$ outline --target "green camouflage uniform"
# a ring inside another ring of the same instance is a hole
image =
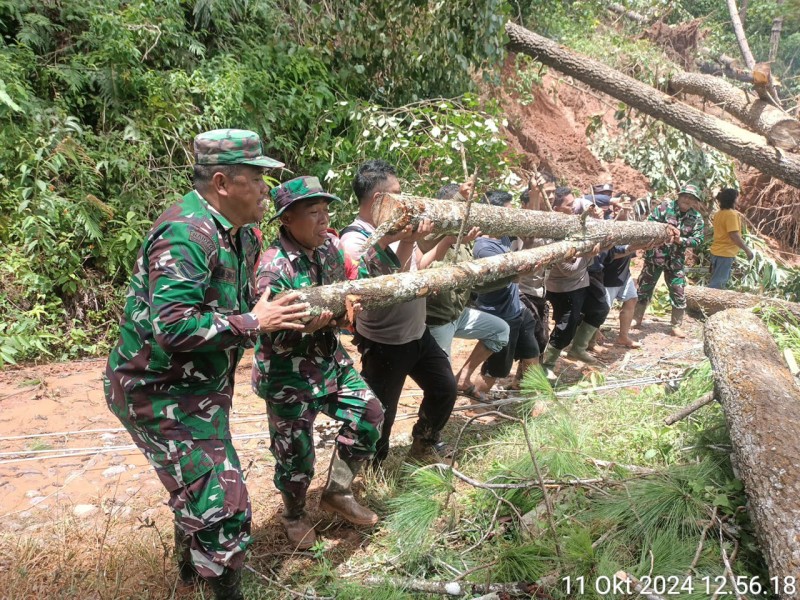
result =
[[[685,288],[685,275],[684,268],[686,248],[697,248],[703,241],[704,222],[700,213],[692,207],[685,214],[679,211],[677,200],[667,200],[659,205],[647,219],[672,225],[679,229],[681,237],[679,242],[646,251],[645,264],[638,280],[638,290],[639,302],[649,302],[659,277],[663,270],[672,306],[677,309],[686,309]]]
[[[120,328],[120,341],[109,357],[105,373],[105,391],[109,408],[121,421],[154,468],[168,492],[176,523],[191,539],[191,560],[202,577],[219,577],[224,567],[241,568],[250,538],[251,508],[239,461],[230,439],[229,412],[232,401],[235,369],[245,346],[252,345],[259,331],[258,319],[248,310],[256,303],[255,269],[260,253],[260,232],[249,224],[235,231],[231,223],[193,190],[162,214],[145,237],[132,275]],[[259,166],[281,164],[262,156],[257,134],[235,130],[221,130],[199,135],[194,142],[198,164],[218,164],[214,158]]]
[[[262,335],[257,341],[252,380],[254,392],[266,400],[271,442],[270,449],[276,461],[274,482],[278,490],[299,500],[303,500],[314,473],[315,452],[313,438],[314,421],[319,411],[343,423],[336,439],[339,454],[343,459],[366,460],[373,457],[383,422],[383,407],[354,367],[334,330],[324,329],[313,333],[288,330]],[[282,291],[332,283],[367,276],[366,261],[389,261],[377,246],[367,251],[357,267],[347,258],[335,233],[329,232],[325,243],[314,250],[311,259],[282,226],[278,239],[265,251],[259,263],[257,281],[259,294],[270,288],[273,296]],[[318,196],[335,199],[323,194],[308,195],[307,189],[319,189],[317,178],[298,178],[270,191],[278,204],[282,193],[293,193],[293,200]]]

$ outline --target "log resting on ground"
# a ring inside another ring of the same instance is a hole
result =
[[[722,404],[730,433],[738,475],[743,482],[748,499],[748,509],[771,576],[782,582],[800,574],[800,388],[783,363],[781,353],[767,329],[757,316],[745,310],[731,309],[710,317],[705,327],[705,351],[712,363],[716,394]],[[795,594],[782,593],[781,598],[796,598]]]
[[[383,308],[445,291],[468,288],[512,278],[537,268],[570,259],[579,254],[590,254],[598,244],[603,247],[619,244],[630,244],[643,245],[650,241],[666,243],[670,236],[668,226],[660,223],[638,223],[647,227],[625,235],[613,235],[601,240],[597,238],[579,241],[563,241],[536,248],[438,267],[380,276],[369,279],[352,280],[323,286],[306,287],[299,290],[300,296],[297,302],[309,302],[313,315],[328,309],[336,318],[350,312],[348,303],[358,301],[364,309]]]
[[[765,136],[774,146],[789,150],[800,147],[800,122],[782,110],[762,100],[749,96],[742,90],[717,77],[695,73],[682,72],[670,75],[669,88],[670,93],[686,93],[701,96],[728,112],[748,127]]]
[[[568,50],[561,45],[510,22],[505,25],[510,40],[509,49],[527,54],[541,62],[619,100],[642,112],[662,121],[715,148],[793,186],[800,188],[800,157],[788,154],[767,144],[764,137],[727,122],[704,113],[680,102],[676,99],[603,64]]]
[[[724,310],[733,308],[742,309],[751,309],[757,307],[768,308],[789,313],[800,320],[800,304],[792,302],[745,293],[698,286],[686,286],[685,290],[688,312],[696,317],[709,316]]]
[[[614,221],[589,218],[585,220],[585,231],[581,217],[561,213],[498,207],[486,204],[473,203],[469,212],[468,227],[478,227],[484,235],[500,238],[505,235],[533,238],[543,238],[555,240],[570,239],[605,239],[618,236],[638,238],[643,241],[661,235],[663,227],[653,222]],[[405,195],[386,194],[376,199],[372,212],[373,220],[382,233],[396,233],[411,223],[415,227],[424,217],[433,223],[433,234],[458,234],[466,212],[466,204],[462,202]]]

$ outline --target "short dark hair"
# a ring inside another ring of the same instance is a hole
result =
[[[554,193],[554,197],[553,208],[557,207],[561,205],[566,197],[567,196],[572,194],[573,192],[571,188],[564,186],[560,186],[562,187],[557,187]]]
[[[377,187],[382,184],[390,177],[396,177],[396,171],[394,167],[386,161],[379,159],[372,159],[362,164],[359,168],[353,180],[352,184],[353,190],[360,203],[364,202]]]
[[[721,209],[732,209],[738,197],[739,193],[736,189],[730,188],[723,188],[717,195],[717,200],[719,203]]]
[[[244,169],[242,168],[250,165],[239,164],[227,165],[205,165],[195,164],[193,170],[193,179],[194,187],[199,191],[207,189],[212,180],[214,174],[218,172],[224,174],[227,178],[231,179],[240,174]]]
[[[519,198],[520,202],[524,205],[527,205],[530,200],[530,188],[526,188],[520,195]]]
[[[491,190],[486,192],[484,197],[486,203],[495,206],[502,207],[513,201],[513,197],[510,193],[500,190]]]
[[[445,185],[440,188],[436,194],[436,198],[439,199],[449,200],[454,198],[458,194],[460,193],[460,185],[456,183],[451,183]]]

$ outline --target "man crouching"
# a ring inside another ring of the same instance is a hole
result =
[[[303,331],[284,330],[261,336],[257,342],[253,372],[253,388],[258,395],[266,400],[272,453],[276,461],[274,481],[282,496],[285,508],[282,520],[290,544],[297,549],[307,549],[316,542],[316,533],[305,512],[306,493],[314,474],[315,455],[313,437],[314,421],[319,411],[341,422],[326,484],[319,506],[357,525],[375,525],[378,515],[354,500],[351,486],[362,465],[373,457],[383,424],[384,412],[379,401],[358,373],[339,340],[331,313],[326,310],[307,324]],[[329,203],[340,199],[324,192],[317,177],[297,177],[270,191],[281,226],[278,237],[262,255],[257,272],[258,290],[270,289],[273,295],[286,290],[328,284],[358,277],[359,267],[346,258],[335,232],[329,229]],[[380,247],[374,245],[361,261],[382,260]]]

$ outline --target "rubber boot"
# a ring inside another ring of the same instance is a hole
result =
[[[541,365],[545,372],[547,378],[551,383],[556,381],[557,377],[553,371],[561,352],[561,350],[550,345],[548,345],[542,355]]]
[[[637,329],[641,327],[642,322],[643,318],[648,306],[649,302],[640,300],[637,303],[634,310],[632,322],[632,327]]]
[[[317,541],[315,530],[305,511],[305,498],[299,499],[285,493],[281,493],[284,505],[284,512],[281,518],[289,543],[294,549],[301,550],[305,550],[311,548]]]
[[[587,353],[587,347],[592,337],[598,329],[584,322],[582,322],[577,329],[573,339],[572,344],[567,356],[571,358],[575,358],[587,364],[592,365],[600,363],[596,358]]]
[[[351,459],[345,460],[340,457],[338,451],[334,450],[328,475],[328,481],[320,499],[320,508],[328,512],[334,512],[352,524],[366,526],[374,526],[379,519],[376,513],[358,503],[352,494],[352,483],[362,466],[364,462]]]
[[[685,338],[686,334],[681,327],[684,319],[685,309],[679,309],[672,306],[671,319],[672,328],[671,332],[673,336],[680,338]]]
[[[419,437],[414,437],[405,461],[412,463],[421,465],[436,464],[452,464],[452,460],[446,457],[446,447],[443,447],[444,451],[440,452],[437,443],[431,442]]]
[[[183,531],[177,523],[174,523],[175,555],[178,565],[180,582],[185,585],[190,585],[196,582],[199,576],[192,563],[190,555],[190,551],[191,537]]]
[[[215,600],[244,600],[244,596],[241,589],[241,571],[225,568],[221,576],[213,578],[206,579],[215,594]]]

